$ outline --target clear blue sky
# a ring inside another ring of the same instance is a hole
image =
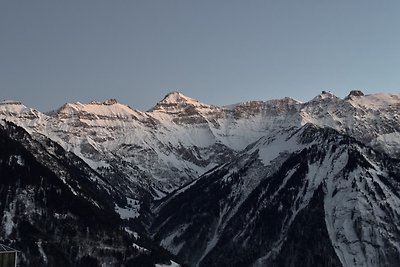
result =
[[[257,1],[213,0],[112,1],[108,0],[29,1],[1,0],[0,5],[0,99],[13,99],[22,101],[28,106],[47,111],[73,101],[87,102],[92,100],[101,101],[111,97],[140,110],[147,110],[171,91],[178,91],[206,103],[218,105],[230,104],[248,100],[266,100],[288,96],[304,101],[309,100],[323,90],[328,90],[343,98],[350,89],[363,89],[365,93],[384,92],[398,92],[400,87],[400,1],[340,0],[306,0],[302,1],[268,0]]]

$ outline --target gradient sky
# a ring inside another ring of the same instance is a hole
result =
[[[21,100],[25,105],[45,111],[57,108],[66,102],[88,102],[92,100],[100,101],[110,98],[116,98],[121,102],[143,111],[150,108],[170,91],[178,91],[208,104],[223,105],[249,100],[266,100],[288,96],[303,101],[308,101],[323,90],[330,91],[340,97],[346,96],[350,89],[362,89],[365,93],[386,92],[399,93],[400,83],[400,1],[340,0],[295,0],[291,1],[279,0],[248,1],[222,0],[162,0],[158,1],[146,0],[113,1],[107,0],[41,0],[29,1],[1,0],[0,5],[0,99]]]

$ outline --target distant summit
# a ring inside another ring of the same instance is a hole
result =
[[[112,98],[113,99],[109,99],[102,102],[92,101],[91,100],[90,104],[101,105],[111,105],[118,104],[118,101],[116,99]]]
[[[159,102],[151,109],[149,110],[150,112],[154,111],[173,112],[179,112],[188,108],[201,108],[212,109],[217,107],[202,103],[199,101],[195,99],[186,96],[179,92],[175,91],[168,94]]]
[[[112,119],[118,117],[130,117],[134,116],[138,112],[125,105],[120,103],[115,99],[109,99],[102,102],[92,101],[90,103],[84,104],[79,102],[69,103],[65,104],[55,112],[49,113],[49,115],[54,116],[61,118],[68,118],[77,117],[81,118],[94,119],[105,118]]]
[[[192,98],[186,96],[179,92],[175,91],[166,95],[163,100],[158,103],[163,104],[171,104],[188,103],[199,103],[199,101]]]
[[[338,97],[334,95],[331,91],[322,91],[320,94],[313,98],[310,102],[312,102],[317,101],[317,102],[322,100],[322,101],[326,100],[324,101],[330,100],[339,99]]]
[[[0,105],[22,105],[22,102],[13,100],[4,100],[0,102]]]
[[[349,99],[353,96],[355,97],[359,97],[364,96],[364,93],[360,90],[351,90],[349,94],[345,99]]]

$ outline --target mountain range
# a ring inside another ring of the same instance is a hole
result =
[[[147,112],[138,111],[113,99],[85,104],[69,102],[56,110],[44,114],[17,101],[0,102],[1,158],[0,210],[3,214],[0,232],[0,239],[21,251],[21,264],[51,266],[160,266],[186,265],[191,266],[398,266],[400,262],[400,94],[381,94],[365,95],[360,91],[352,91],[343,99],[324,91],[305,104],[290,98],[266,101],[250,101],[222,107],[205,104],[177,92],[170,93]]]

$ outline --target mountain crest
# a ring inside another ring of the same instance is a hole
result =
[[[19,101],[9,100],[5,100],[0,102],[0,117],[6,116],[6,117],[10,116],[14,116],[18,117],[20,116],[32,119],[38,117],[40,113],[36,110],[31,108],[26,107],[23,103]]]
[[[320,101],[335,100],[339,99],[339,98],[329,91],[322,91],[320,94],[313,98],[310,102]]]
[[[10,100],[4,100],[0,102],[0,105],[23,105],[22,102],[18,101]]]
[[[188,97],[177,91],[175,91],[166,95],[163,100],[158,103],[161,104],[180,104],[185,103],[189,104],[200,103],[199,101],[192,98]]]
[[[364,93],[360,90],[351,90],[348,96],[349,97],[353,96],[357,97],[360,96],[364,96]]]
[[[71,117],[80,118],[86,118],[91,119],[100,118],[125,118],[134,116],[137,112],[128,106],[124,104],[119,103],[116,99],[109,99],[102,102],[93,101],[84,104],[79,102],[69,103],[65,104],[55,112],[50,115],[55,116],[61,118],[73,118]],[[99,117],[92,117],[97,116]]]
[[[101,105],[110,105],[119,104],[119,103],[116,99],[112,98],[113,99],[108,99],[102,102],[92,101],[88,104]]]
[[[166,95],[161,101],[156,104],[156,106],[149,110],[150,112],[155,111],[174,112],[172,113],[180,112],[189,108],[193,108],[210,109],[214,108],[213,106],[199,102],[198,100],[188,97],[179,92],[175,91]]]

